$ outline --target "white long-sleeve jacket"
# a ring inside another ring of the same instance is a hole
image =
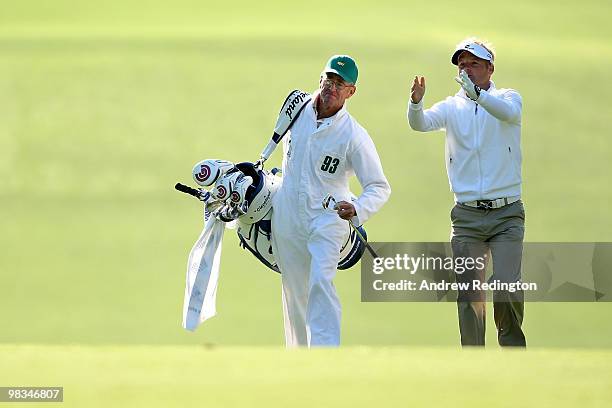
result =
[[[423,111],[423,99],[417,104],[409,103],[407,113],[408,121],[413,130],[422,132],[446,129],[446,166],[451,190],[455,195],[455,202],[464,202],[482,199],[490,199],[521,196],[521,167],[522,159],[520,143],[522,102],[520,94],[512,89],[496,89],[492,81],[489,90],[482,90],[477,102],[470,100],[461,88],[457,94],[435,104],[429,109]]]
[[[362,187],[362,193],[353,203],[358,217],[352,221],[356,224],[363,224],[382,207],[389,197],[391,189],[383,171],[382,165],[374,144],[367,132],[348,112],[345,106],[332,117],[317,121],[316,112],[313,105],[316,99],[316,95],[306,106],[283,141],[284,156],[283,161],[283,182],[280,194],[292,194],[301,205],[305,205],[308,217],[312,219],[322,212],[322,200],[328,194],[332,194],[337,201],[351,201],[352,194],[349,189],[349,180],[352,175],[356,175]]]

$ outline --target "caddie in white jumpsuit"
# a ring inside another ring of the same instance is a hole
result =
[[[340,342],[341,307],[333,283],[339,258],[340,248],[349,232],[346,219],[360,226],[382,207],[390,195],[390,187],[385,177],[375,146],[367,132],[346,110],[345,101],[355,93],[358,71],[354,60],[350,56],[336,55],[329,60],[320,78],[320,86],[293,125],[290,132],[283,140],[283,184],[274,197],[272,221],[272,243],[275,257],[281,272],[285,334],[287,346],[337,346]],[[355,202],[350,200],[349,179],[355,173],[364,191]],[[333,195],[338,202],[338,213],[322,209],[322,200],[328,194]]]

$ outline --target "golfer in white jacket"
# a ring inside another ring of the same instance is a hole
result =
[[[411,128],[422,132],[446,129],[446,166],[451,189],[457,202],[451,212],[453,257],[492,255],[493,263],[493,275],[488,281],[515,282],[521,279],[521,262],[525,215],[521,194],[521,151],[520,144],[522,100],[518,92],[512,89],[497,88],[491,80],[494,69],[494,54],[490,46],[477,39],[471,38],[461,42],[452,54],[451,62],[458,67],[459,76],[455,79],[461,86],[460,91],[424,111],[425,78],[417,76],[413,82],[407,116]],[[498,343],[503,346],[526,346],[526,341],[521,327],[524,313],[523,293],[494,292],[494,317],[498,332]],[[459,292],[458,312],[462,345],[485,345],[485,301],[481,290]],[[486,271],[474,269],[456,276],[458,281],[471,283],[475,279],[484,281]]]
[[[272,233],[273,251],[281,272],[286,346],[337,346],[340,342],[341,307],[333,283],[339,258],[340,248],[349,233],[347,219],[359,226],[367,221],[388,200],[390,189],[374,144],[366,131],[346,110],[345,101],[355,94],[358,71],[354,59],[345,55],[336,55],[329,60],[321,74],[319,88],[283,140],[283,183],[273,200]],[[352,175],[356,175],[363,189],[362,194],[353,202],[348,182]],[[338,202],[338,212],[324,211],[322,201],[327,194],[333,195]]]

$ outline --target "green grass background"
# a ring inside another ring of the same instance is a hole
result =
[[[526,304],[525,328],[530,346],[556,349],[521,355],[456,353],[458,335],[454,304],[360,304],[358,267],[338,274],[336,283],[343,305],[343,343],[348,346],[425,346],[434,348],[380,349],[350,347],[342,353],[290,354],[258,347],[201,351],[193,345],[279,346],[283,344],[279,278],[238,247],[234,231],[225,234],[217,316],[192,334],[180,328],[186,257],[201,228],[199,204],[173,191],[175,181],[190,182],[191,165],[202,159],[255,160],[270,135],[280,103],[291,88],[314,90],[326,59],[335,52],[353,54],[361,68],[358,91],[348,107],[374,138],[393,192],[390,201],[367,225],[369,236],[378,241],[447,241],[452,198],[444,170],[444,133],[418,134],[410,130],[404,116],[411,80],[416,73],[427,76],[427,106],[457,91],[449,58],[455,44],[467,35],[479,35],[493,42],[497,49],[496,86],[517,88],[523,96],[524,199],[527,211],[526,241],[612,241],[610,105],[612,56],[609,1],[423,2],[388,1],[304,2],[109,1],[2,1],[0,18],[0,333],[2,365],[10,368],[0,378],[7,385],[56,379],[79,390],[79,396],[97,398],[109,389],[125,404],[136,406],[134,390],[123,390],[113,372],[127,370],[126,384],[160,384],[170,377],[142,379],[136,375],[147,371],[147,355],[189,362],[188,372],[197,377],[197,363],[211,361],[226,379],[242,369],[222,362],[234,359],[268,373],[248,386],[265,396],[277,382],[288,388],[314,384],[314,376],[329,361],[348,396],[352,386],[369,384],[369,378],[342,359],[355,359],[372,368],[376,381],[390,380],[371,397],[413,386],[434,394],[439,388],[426,381],[436,376],[410,367],[444,371],[439,386],[456,395],[455,378],[477,377],[484,387],[496,363],[533,370],[524,381],[508,380],[516,390],[538,378],[568,407],[595,389],[593,407],[611,400],[602,387],[610,382],[610,369],[596,362],[611,356],[610,304]],[[90,365],[102,364],[101,374],[91,390],[76,375]],[[278,358],[287,370],[300,365],[307,382],[264,367]],[[569,370],[579,382],[567,398],[555,391],[569,385],[559,374]],[[61,371],[68,377],[53,377],[51,365],[73,359]],[[237,396],[227,396],[223,406],[250,406]],[[537,370],[547,361],[545,372],[561,382],[547,382]],[[495,347],[494,325],[489,320],[488,342]],[[473,358],[480,370],[460,370]],[[107,356],[125,362],[105,367]],[[280,165],[280,152],[270,161]]]
[[[286,407],[338,406],[355,407],[398,406],[429,407],[433,406],[556,407],[609,407],[612,372],[609,351],[568,349],[562,350],[499,351],[483,353],[473,350],[458,351],[444,348],[383,348],[351,347],[340,350],[303,350],[281,351],[275,348],[260,347],[213,348],[176,346],[46,346],[0,346],[6,372],[0,372],[0,382],[42,384],[49,386],[64,386],[64,406],[107,407],[112,406],[147,407],[167,406],[188,407]],[[26,364],[32,369],[28,372],[20,368]],[[5,404],[19,407],[25,404]]]

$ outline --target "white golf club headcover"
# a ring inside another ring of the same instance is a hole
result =
[[[233,204],[242,209],[242,205],[246,197],[246,193],[248,188],[253,182],[253,178],[249,176],[242,176],[236,180],[230,195],[230,200]]]
[[[197,163],[193,168],[192,173],[194,180],[198,185],[206,187],[211,185],[217,181],[221,176],[234,167],[234,163],[223,160],[207,159]]]
[[[213,199],[221,201],[225,201],[229,199],[231,193],[234,189],[234,185],[239,178],[244,175],[239,171],[235,171],[231,173],[225,174],[218,179],[215,185],[215,187],[211,192]]]
[[[293,90],[288,96],[281,107],[271,140],[262,152],[260,162],[262,163],[268,159],[280,141],[287,132],[304,107],[311,99],[311,95],[305,92],[298,90]]]

